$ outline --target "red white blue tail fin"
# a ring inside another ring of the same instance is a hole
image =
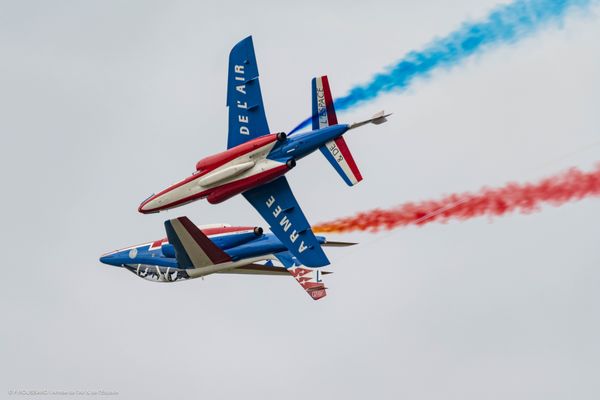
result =
[[[312,126],[314,130],[323,128],[334,125],[338,123],[332,96],[327,76],[313,78],[312,83]],[[353,186],[362,180],[362,176],[344,139],[341,136],[336,139],[328,142],[320,148],[320,150],[338,173],[349,186]]]
[[[312,126],[313,130],[319,129],[338,124],[330,88],[327,76],[322,76],[320,77],[316,77],[312,79]]]
[[[165,228],[169,242],[173,245],[178,263],[181,268],[201,268],[230,261],[232,259],[217,246],[195,225],[186,217],[181,217],[165,221]]]

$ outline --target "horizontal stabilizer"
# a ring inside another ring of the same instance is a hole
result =
[[[345,141],[344,137],[341,136],[326,143],[319,148],[325,157],[348,186],[354,186],[363,179],[359,169]]]

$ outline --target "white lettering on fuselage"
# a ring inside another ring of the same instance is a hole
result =
[[[246,115],[238,114],[238,121],[240,124],[239,133],[243,135],[250,135],[250,131],[248,126],[249,122],[249,117]],[[244,65],[234,65],[234,73],[236,74],[234,78],[236,81],[245,82],[244,72]],[[240,84],[235,86],[236,91],[246,96],[246,84]],[[239,109],[248,110],[248,105],[246,101],[243,102],[237,99],[237,108]],[[241,125],[245,123],[247,125]]]
[[[272,194],[265,202],[267,208],[272,209],[272,213],[275,218],[279,220],[279,224],[282,228],[283,232],[286,233],[291,229],[291,233],[289,235],[290,242],[293,244],[298,240],[299,236],[298,230],[294,229],[292,221],[288,219],[287,215],[284,214],[279,218],[283,210],[279,204],[275,204],[276,200]],[[301,253],[309,247],[301,240],[298,246],[298,252]]]

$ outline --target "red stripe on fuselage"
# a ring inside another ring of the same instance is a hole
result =
[[[210,236],[219,234],[232,233],[236,233],[241,231],[245,231],[254,230],[254,227],[237,226],[235,227],[221,227],[201,229],[201,230],[205,235]]]
[[[213,170],[222,165],[238,157],[271,143],[277,140],[277,134],[268,134],[248,141],[225,151],[205,158],[199,161],[196,165],[196,170],[208,171]]]
[[[149,247],[148,250],[154,250],[160,248],[163,244],[168,243],[168,239],[166,238],[164,238],[153,242]]]
[[[248,190],[265,184],[285,174],[289,169],[288,165],[284,164],[279,166],[249,177],[229,183],[217,188],[207,196],[207,200],[212,204],[216,204],[228,199],[229,198]]]

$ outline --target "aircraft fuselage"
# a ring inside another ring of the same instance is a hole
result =
[[[288,250],[273,234],[263,234],[261,228],[245,227],[226,227],[223,228],[203,230],[214,243],[231,257],[231,261],[199,269],[189,268],[181,268],[177,260],[174,248],[166,238],[130,247],[104,254],[100,259],[102,263],[124,268],[145,279],[157,282],[172,282],[201,277],[215,273],[221,273],[236,269],[243,269],[248,266],[252,265],[251,272],[256,273],[262,268],[253,263],[275,259],[275,254]],[[325,238],[320,237],[320,241],[324,242]],[[269,267],[263,267],[268,273]]]
[[[196,165],[196,172],[190,176],[151,196],[139,205],[138,211],[142,213],[154,213],[180,206],[205,197],[212,204],[219,203],[246,191],[270,182],[285,174],[296,165],[296,161],[310,154],[326,143],[344,134],[349,128],[345,123],[332,126],[299,134],[288,138],[282,133],[265,135],[199,161]]]

